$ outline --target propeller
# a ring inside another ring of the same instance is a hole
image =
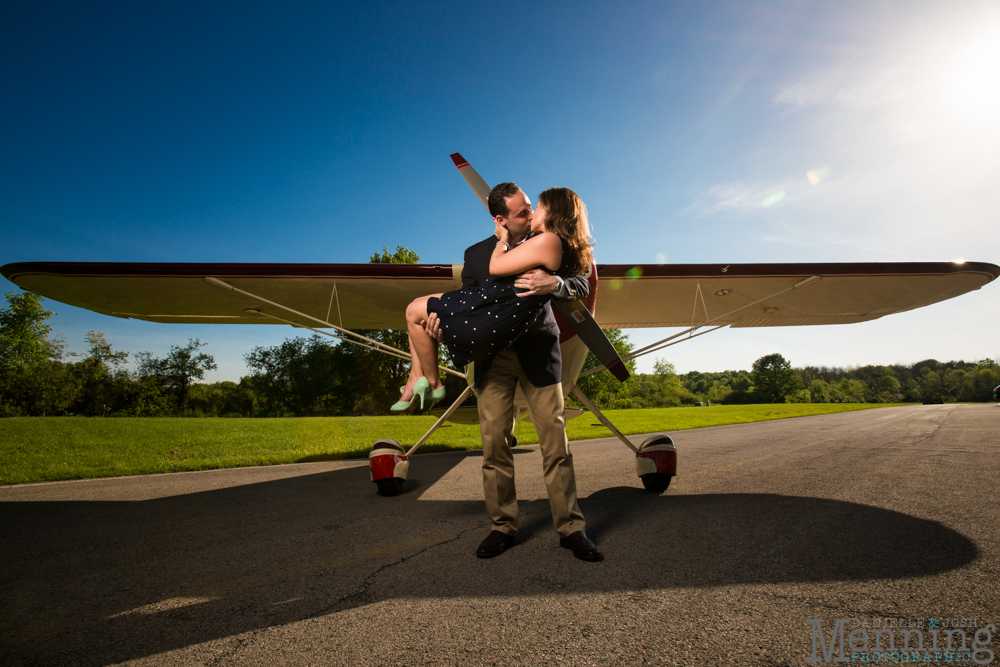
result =
[[[489,210],[488,199],[491,188],[473,167],[462,157],[460,153],[454,153],[450,156],[463,178],[483,205]]]

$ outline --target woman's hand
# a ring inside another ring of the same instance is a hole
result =
[[[509,243],[509,230],[503,225],[495,221],[496,230],[495,228],[495,235],[501,242],[505,243]]]

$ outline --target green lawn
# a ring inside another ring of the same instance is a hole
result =
[[[239,418],[9,418],[0,420],[0,484],[6,484],[223,468],[364,457],[375,440],[389,436],[409,448],[434,422],[434,417],[425,416],[262,419]],[[664,432],[889,406],[869,404],[778,404],[766,405],[610,410],[605,414],[625,434]],[[478,426],[453,425],[437,431],[420,452],[474,449],[481,447]],[[588,412],[567,424],[570,440],[606,437],[611,434]],[[537,436],[531,424],[521,423],[517,434],[521,444],[537,444]]]

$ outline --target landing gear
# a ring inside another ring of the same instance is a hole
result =
[[[584,405],[593,414],[622,442],[636,454],[636,470],[645,489],[655,493],[662,493],[667,490],[677,467],[677,453],[672,439],[666,434],[656,434],[648,438],[638,447],[631,443],[600,411],[583,393],[578,387],[574,386],[572,392]],[[409,467],[409,458],[455,411],[472,392],[471,387],[467,387],[464,392],[407,453],[397,441],[386,438],[378,440],[373,446],[368,457],[372,481],[376,483],[379,495],[390,497],[402,494]],[[517,447],[517,438],[512,433],[511,448]]]
[[[374,480],[377,485],[379,495],[386,497],[398,496],[402,491],[403,484],[404,480],[400,478],[388,478],[386,479]]]
[[[644,487],[647,490],[659,494],[665,491],[669,486],[672,476],[664,473],[650,473],[640,477]]]
[[[662,493],[668,488],[671,478],[676,475],[677,461],[677,453],[672,439],[666,434],[656,434],[649,437],[637,448],[617,429],[583,393],[578,386],[574,386],[572,394],[622,442],[636,454],[636,470],[646,490],[658,493]]]
[[[656,434],[648,438],[640,445],[636,454],[636,470],[646,490],[657,493],[663,493],[668,487],[672,478],[676,473],[677,453],[672,440],[667,434]]]
[[[395,496],[400,494],[407,476],[409,464],[409,458],[458,408],[461,404],[472,392],[472,387],[467,387],[455,402],[441,415],[433,426],[419,440],[407,453],[400,444],[394,440],[387,438],[380,439],[373,445],[369,455],[369,463],[372,482],[376,483],[379,494],[383,496]]]
[[[381,439],[374,444],[369,455],[369,464],[372,481],[376,483],[379,494],[383,496],[395,496],[400,494],[408,471],[409,460],[403,449],[396,441],[389,439]]]

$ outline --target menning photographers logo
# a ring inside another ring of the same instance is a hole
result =
[[[973,663],[981,665],[990,664],[994,659],[994,652],[989,648],[996,628],[993,624],[986,624],[975,631],[971,643],[965,629],[976,625],[954,622],[950,624],[931,618],[924,627],[923,619],[912,620],[900,619],[875,619],[879,621],[891,620],[895,622],[862,623],[858,619],[836,619],[828,642],[819,619],[806,619],[812,630],[812,651],[806,662],[916,663],[965,664]],[[848,633],[845,642],[845,628],[854,620],[854,629]],[[902,646],[897,648],[897,636]]]

